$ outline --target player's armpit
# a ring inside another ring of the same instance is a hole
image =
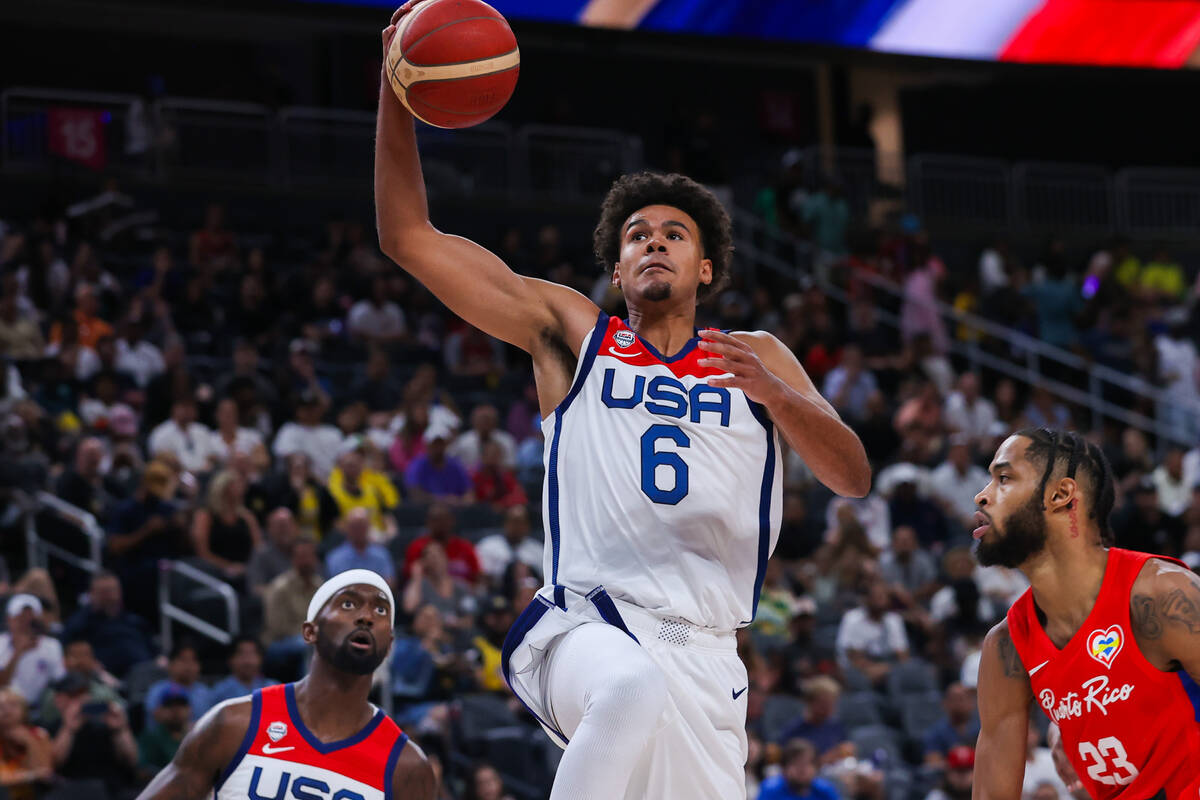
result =
[[[1003,621],[990,631],[983,644],[977,693],[981,728],[977,743],[975,777],[973,796],[977,800],[1021,800],[1025,764],[1025,757],[1032,689],[1008,630],[1007,621]]]
[[[393,795],[397,797],[410,798],[412,800],[436,800],[438,789],[438,781],[433,769],[418,745],[410,740],[405,746],[398,759],[392,778]]]
[[[1200,576],[1177,564],[1152,558],[1145,565],[1131,592],[1131,617],[1133,630],[1139,646],[1151,661],[1161,668],[1186,670],[1195,680],[1200,681]]]
[[[183,740],[174,758],[146,787],[137,800],[203,800],[211,796],[214,784],[221,773],[237,753],[250,722],[252,700],[246,698],[220,704],[206,713]]]

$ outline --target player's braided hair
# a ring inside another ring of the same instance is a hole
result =
[[[1074,431],[1057,431],[1046,428],[1026,428],[1016,434],[1030,440],[1025,455],[1027,460],[1045,465],[1038,491],[1038,497],[1044,498],[1046,485],[1054,473],[1061,470],[1063,476],[1074,479],[1078,469],[1086,476],[1090,498],[1089,518],[1097,521],[1102,543],[1112,545],[1113,538],[1109,520],[1115,500],[1113,471],[1101,448]]]
[[[712,282],[698,286],[697,299],[702,302],[718,293],[729,281],[733,248],[730,216],[712,192],[695,181],[683,175],[640,172],[623,176],[614,182],[601,207],[601,215],[593,235],[594,252],[602,269],[609,272],[620,259],[621,227],[627,218],[638,210],[651,205],[666,205],[680,209],[692,217],[699,226],[703,257],[712,261]]]

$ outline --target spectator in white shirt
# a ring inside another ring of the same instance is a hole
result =
[[[1024,797],[1033,800],[1042,797],[1068,798],[1069,793],[1058,773],[1054,763],[1052,752],[1048,746],[1040,746],[1041,734],[1032,717],[1029,722],[1025,767],[1022,791]],[[1040,788],[1047,784],[1053,791],[1053,796]],[[1039,795],[1039,788],[1044,793]]]
[[[1158,504],[1161,511],[1171,517],[1180,517],[1192,504],[1192,489],[1196,476],[1189,476],[1184,468],[1184,451],[1177,447],[1170,447],[1162,463],[1153,472],[1151,476],[1156,491]]]
[[[131,319],[126,322],[123,337],[116,341],[116,354],[115,365],[118,372],[128,375],[140,389],[144,389],[153,378],[165,372],[166,366],[162,351],[144,338],[144,325],[141,319]]]
[[[514,468],[516,463],[516,443],[511,434],[499,428],[500,415],[497,409],[492,405],[484,404],[475,407],[471,415],[471,429],[461,434],[448,449],[448,454],[457,459],[470,471],[475,469],[481,461],[483,445],[489,441],[497,441],[502,452],[502,462],[505,467]]]
[[[285,458],[294,452],[304,452],[310,459],[312,474],[323,484],[327,483],[344,438],[339,428],[321,422],[324,406],[320,396],[308,389],[301,394],[296,412],[296,419],[281,426],[273,443],[273,453],[280,458]]]
[[[389,299],[388,280],[384,277],[377,277],[373,280],[370,299],[362,299],[352,306],[347,317],[347,327],[351,335],[369,342],[387,343],[396,341],[407,337],[407,328],[405,316],[401,308]]]
[[[869,586],[860,606],[850,610],[842,617],[836,640],[836,649],[839,662],[845,667],[852,666],[862,672],[876,685],[883,684],[894,663],[907,659],[909,647],[903,621],[899,614],[890,610],[891,596],[886,583],[881,579],[875,579]]]
[[[540,572],[543,558],[543,544],[530,536],[530,522],[527,508],[523,504],[509,508],[505,513],[503,532],[489,535],[481,539],[476,546],[476,551],[483,573],[494,579],[501,579],[505,570],[512,561],[519,561]]]
[[[196,420],[196,405],[190,398],[177,399],[172,406],[171,417],[156,427],[151,433],[148,440],[148,451],[151,458],[161,452],[166,452],[176,457],[181,467],[188,472],[207,472],[217,463],[217,456],[212,447],[213,432]]]
[[[235,453],[248,456],[256,474],[262,473],[269,465],[269,456],[266,451],[262,434],[252,428],[240,426],[237,403],[231,398],[227,396],[218,403],[215,414],[217,428],[213,431],[211,448],[220,464],[227,464]]]
[[[974,498],[989,481],[989,475],[983,468],[971,462],[967,436],[960,433],[951,437],[946,460],[931,472],[926,484],[931,498],[940,504],[943,510],[961,529],[970,530],[975,527],[973,521],[977,507]]]
[[[980,396],[980,383],[977,374],[966,372],[958,379],[957,390],[949,395],[945,402],[943,419],[950,432],[961,432],[970,438],[975,449],[986,449],[993,434],[992,429],[997,419],[996,408],[992,402]]]
[[[22,593],[12,596],[8,601],[6,611],[8,630],[0,635],[0,686],[10,685],[30,703],[38,699],[50,683],[65,675],[62,647],[58,640],[44,634],[44,624],[42,620],[42,604],[36,596]]]

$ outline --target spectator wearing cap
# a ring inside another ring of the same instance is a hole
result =
[[[426,518],[426,532],[409,544],[406,550],[404,570],[406,576],[412,575],[412,569],[428,544],[435,541],[445,549],[450,575],[470,586],[477,581],[481,573],[478,556],[472,542],[454,534],[455,519],[450,507],[443,503],[435,503],[429,507]]]
[[[321,565],[315,540],[303,537],[296,540],[291,549],[291,565],[288,570],[274,579],[266,588],[263,595],[263,626],[260,639],[266,648],[264,661],[270,674],[276,675],[299,676],[302,672],[301,661],[308,652],[308,646],[304,641],[300,632],[302,624],[307,620],[307,605],[322,582]]]
[[[196,510],[192,520],[191,539],[196,556],[216,570],[227,580],[240,582],[244,577],[247,565],[253,552],[262,546],[262,533],[257,520],[245,504],[246,486],[242,478],[231,470],[224,470],[213,477],[209,483],[206,506]]]
[[[974,693],[958,682],[948,685],[943,697],[944,716],[924,734],[924,762],[935,767],[947,764],[949,756],[958,746],[965,745],[973,747],[979,735],[980,726],[976,712],[976,699]]]
[[[59,713],[59,722],[47,725],[47,729],[52,738],[52,752],[55,771],[61,780],[86,782],[101,781],[110,797],[130,782],[137,762],[137,746],[124,708],[117,702],[103,703],[89,700],[89,685],[84,677],[75,673],[67,673],[54,685],[54,702]],[[66,796],[95,796],[95,788],[85,783],[75,785],[59,783]]]
[[[245,696],[275,683],[262,674],[264,654],[260,641],[252,636],[243,634],[235,638],[231,646],[228,661],[230,675],[212,686],[204,694],[202,701],[198,703],[195,712],[197,719],[211,708],[227,700]]]
[[[316,479],[311,470],[311,461],[304,451],[295,451],[283,459],[282,470],[272,473],[253,486],[249,493],[261,509],[285,508],[292,512],[300,534],[320,541],[327,532],[331,530],[339,516],[337,503],[327,489]]]
[[[13,595],[7,602],[6,611],[8,630],[0,634],[0,686],[10,686],[22,696],[27,703],[36,701],[49,684],[64,674],[62,644],[56,639],[47,635],[41,618],[43,609],[41,601],[35,595],[22,593]]]
[[[108,703],[113,702],[123,705],[123,700],[117,690],[121,683],[103,667],[96,658],[91,644],[84,638],[66,639],[63,661],[66,674],[79,675],[87,681],[89,701]],[[58,710],[54,703],[54,683],[43,692],[37,707],[37,717],[41,724],[46,725],[56,723],[61,719]]]
[[[502,594],[491,594],[485,600],[480,611],[480,631],[472,640],[472,650],[477,655],[476,664],[476,682],[481,690],[503,693],[507,689],[501,669],[501,658],[503,645],[508,631],[514,622],[514,617],[509,599]]]
[[[884,683],[894,663],[908,658],[909,646],[903,621],[900,615],[891,610],[891,595],[886,583],[880,578],[869,583],[860,605],[843,614],[836,638],[836,647],[838,658],[843,667],[852,666],[862,672],[876,685]]]
[[[294,515],[288,508],[279,507],[273,510],[267,518],[266,535],[261,545],[255,549],[247,566],[246,575],[246,587],[256,595],[261,595],[271,581],[288,570],[291,564],[291,552],[299,534]]]
[[[468,473],[462,463],[447,452],[450,430],[431,422],[423,434],[426,445],[426,452],[411,461],[405,473],[405,484],[413,501],[419,503],[428,503],[436,501],[457,505],[467,503],[471,498],[471,481]]]
[[[294,419],[283,424],[276,435],[272,449],[276,457],[285,458],[296,452],[302,452],[308,457],[311,468],[311,474],[324,484],[333,468],[335,459],[343,441],[343,436],[337,427],[321,422],[326,402],[320,396],[311,391],[301,392]]]
[[[478,466],[482,459],[484,446],[492,440],[501,447],[501,460],[504,466],[510,468],[515,467],[516,459],[517,443],[512,435],[499,427],[500,415],[495,406],[488,404],[481,404],[473,409],[471,416],[471,428],[457,437],[449,448],[450,456],[457,459],[470,470]]]
[[[213,448],[213,432],[206,426],[196,420],[197,411],[195,402],[190,398],[177,398],[172,406],[171,417],[154,428],[147,441],[147,450],[152,459],[162,451],[175,456],[184,470],[195,473],[207,473],[218,463],[218,454]]]
[[[381,575],[395,591],[396,579],[395,566],[390,553],[384,546],[370,541],[370,514],[364,507],[353,508],[342,520],[341,529],[346,541],[328,552],[326,559],[326,574],[332,576],[351,569],[366,569]]]
[[[503,463],[503,450],[498,441],[490,440],[483,447],[482,458],[472,475],[474,502],[488,504],[498,511],[516,506],[523,506],[527,501],[527,497],[517,478],[513,469]]]
[[[522,562],[531,568],[540,571],[542,567],[544,544],[530,536],[531,529],[528,508],[523,505],[515,505],[505,511],[502,532],[483,537],[474,547],[483,573],[493,580],[499,580],[507,567],[514,560]]]
[[[264,444],[262,434],[254,428],[240,425],[238,405],[232,397],[225,397],[218,402],[215,412],[216,429],[212,431],[210,449],[218,465],[227,465],[235,454],[247,456],[256,474],[261,474],[269,467],[270,459]]]
[[[152,716],[169,694],[181,690],[187,693],[190,700],[192,719],[199,719],[200,709],[208,707],[207,697],[208,689],[200,680],[201,665],[196,645],[190,639],[180,638],[174,644],[168,658],[166,667],[167,677],[154,683],[148,688],[145,698],[145,711]]]
[[[848,753],[846,730],[835,714],[842,689],[837,681],[827,675],[818,675],[807,680],[802,684],[803,695],[806,703],[803,715],[784,728],[779,737],[781,744],[798,738],[808,741],[814,746],[819,761],[826,762],[843,757]]]
[[[14,688],[0,688],[0,789],[8,800],[34,800],[37,795],[38,784],[50,779],[53,773],[51,747],[49,736],[45,730],[29,723],[25,700]]]
[[[972,746],[960,745],[952,748],[946,755],[945,768],[940,785],[926,795],[925,800],[968,800],[972,797],[975,754]]]
[[[86,604],[80,607],[65,623],[63,636],[66,641],[83,640],[89,643],[103,667],[117,677],[124,677],[132,666],[152,659],[157,654],[146,619],[125,610],[122,599],[122,586],[116,574],[108,571],[101,571],[93,576]]]
[[[329,491],[338,504],[340,513],[344,515],[356,508],[363,508],[369,513],[372,532],[380,541],[389,539],[396,535],[396,521],[392,513],[400,502],[399,491],[385,473],[366,466],[365,451],[368,445],[364,437],[357,434],[347,438],[343,444],[337,466],[332,470],[329,480]]]
[[[138,771],[140,780],[147,781],[172,761],[183,739],[191,728],[195,712],[189,692],[181,686],[171,685],[162,693],[158,707],[153,712],[154,725],[146,725],[137,739],[138,751]]]
[[[781,773],[768,778],[762,782],[757,800],[839,800],[839,794],[835,785],[819,777],[817,751],[812,743],[804,739],[792,739],[784,746],[781,761]]]

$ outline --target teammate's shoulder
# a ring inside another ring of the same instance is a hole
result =
[[[409,739],[398,757],[392,776],[392,786],[396,788],[402,787],[406,790],[403,796],[410,797],[414,800],[435,800],[438,788],[436,775],[432,766],[417,743]]]

